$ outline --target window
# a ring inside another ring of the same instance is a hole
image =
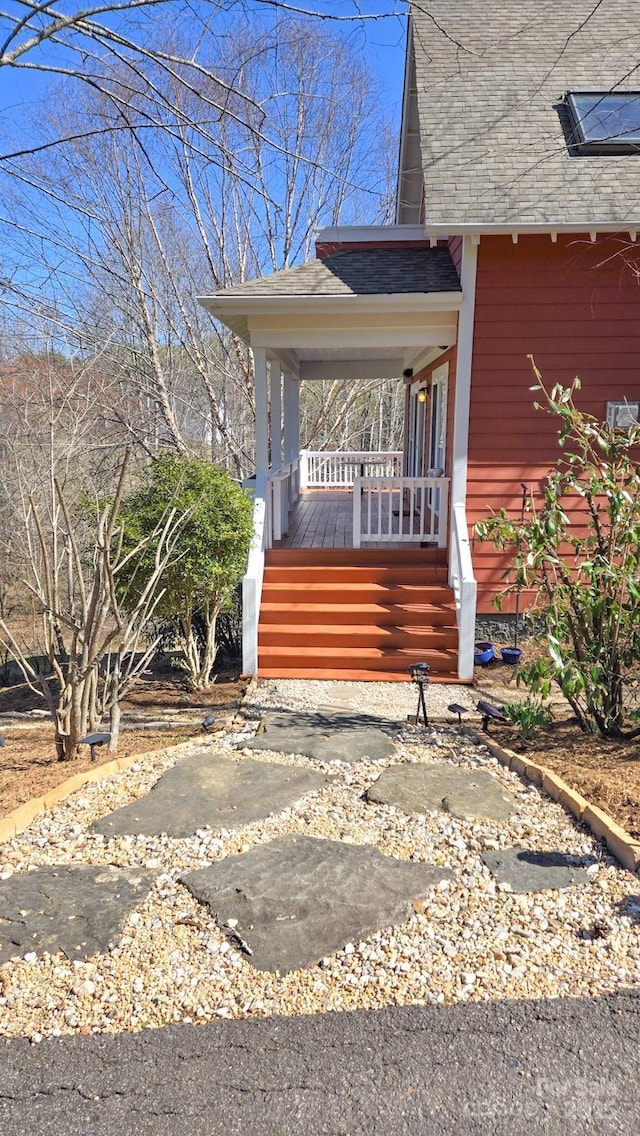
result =
[[[640,153],[640,90],[619,92],[566,92],[565,99],[571,121],[572,143],[582,153],[606,154],[611,153]]]
[[[640,415],[640,403],[636,401],[631,402],[626,401],[613,401],[607,402],[607,424],[616,429],[629,429],[630,426],[638,424]]]

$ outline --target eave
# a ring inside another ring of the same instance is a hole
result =
[[[634,242],[640,229],[640,217],[621,221],[604,221],[590,220],[491,223],[479,222],[425,223],[425,236],[433,242],[456,236],[468,236],[476,243],[484,235],[509,235],[516,239],[520,236],[537,234],[548,235],[553,239],[558,233],[581,234],[589,234],[593,241],[598,233],[627,233]]]

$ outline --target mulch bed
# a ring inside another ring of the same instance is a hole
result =
[[[88,749],[85,756],[71,762],[58,762],[53,741],[53,726],[49,720],[33,723],[0,719],[0,730],[5,740],[5,747],[0,749],[0,817],[33,798],[39,797],[73,775],[93,768]],[[237,671],[218,674],[213,685],[205,692],[188,692],[181,682],[164,675],[145,676],[122,705],[124,720],[128,711],[144,711],[147,719],[161,720],[165,712],[183,710],[191,715],[194,710],[202,710],[202,714],[219,711],[221,715],[232,714],[238,707],[247,685],[246,680],[239,680]],[[201,727],[197,721],[194,725],[161,730],[127,729],[120,734],[117,754],[110,754],[101,747],[97,752],[97,764],[165,748],[201,734]],[[25,684],[0,688],[0,712],[25,712],[35,709],[43,709],[43,702]]]

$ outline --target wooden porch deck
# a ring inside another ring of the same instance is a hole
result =
[[[300,499],[291,511],[289,519],[289,532],[279,541],[274,542],[273,549],[353,549],[353,493],[351,489],[308,489],[302,491]],[[411,547],[401,543],[383,543],[367,542],[363,547],[369,549],[397,549]],[[383,512],[384,524],[388,517]]]
[[[289,513],[289,532],[279,541],[274,541],[273,549],[313,549],[318,550],[353,549],[353,491],[349,489],[329,489],[313,488],[303,490],[299,500]],[[362,540],[362,549],[375,550],[431,550],[434,554],[436,550],[434,544],[426,544],[388,541],[380,542]],[[381,511],[380,523],[382,531],[388,528],[389,517],[387,496],[382,494],[375,508]],[[438,559],[446,558],[446,550],[440,549]],[[396,529],[398,520],[397,515],[392,520]]]

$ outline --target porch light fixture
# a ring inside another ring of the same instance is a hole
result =
[[[640,153],[640,91],[590,92],[567,91],[564,98],[571,122],[572,134],[571,142],[581,154],[627,154]]]
[[[425,403],[427,399],[427,393],[425,389],[420,389],[417,394],[417,401],[420,403]]]

